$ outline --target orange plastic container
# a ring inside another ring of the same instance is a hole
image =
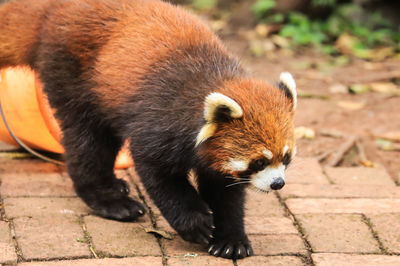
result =
[[[40,81],[29,67],[19,67],[17,68],[6,68],[0,70],[0,100],[7,121],[14,134],[28,146],[35,149],[43,150],[55,153],[64,153],[64,149],[60,143],[62,134],[58,123],[53,114],[53,110],[51,109],[46,96],[43,92],[43,87]],[[127,168],[133,165],[133,161],[127,148],[127,144],[125,144],[123,149],[119,153],[115,164],[115,168]],[[11,145],[19,146],[10,135],[3,121],[0,116],[0,140]]]

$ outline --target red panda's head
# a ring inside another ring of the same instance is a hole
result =
[[[277,86],[270,86],[264,82],[251,79],[232,80],[224,83],[218,91],[207,96],[204,103],[204,118],[206,122],[197,137],[198,154],[212,169],[227,176],[231,176],[240,180],[246,180],[257,189],[263,191],[282,188],[284,184],[284,171],[296,152],[293,120],[297,102],[296,85],[290,73],[285,72],[280,75],[280,80]]]

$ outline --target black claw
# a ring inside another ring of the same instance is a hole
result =
[[[229,259],[240,259],[253,255],[253,252],[249,242],[248,241],[246,237],[245,239],[237,240],[214,240],[212,245],[209,248],[208,252],[212,255],[217,257],[221,257]]]

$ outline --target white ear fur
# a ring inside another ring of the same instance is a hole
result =
[[[289,72],[282,72],[280,75],[280,82],[284,85],[285,85],[287,89],[288,89],[292,96],[293,102],[293,109],[296,109],[297,103],[297,97],[296,84],[292,76]]]
[[[233,118],[238,118],[242,117],[243,113],[242,109],[237,102],[227,96],[220,93],[215,92],[210,94],[205,98],[204,109],[204,116],[206,123],[201,129],[196,139],[196,146],[197,146],[204,141],[212,136],[217,128],[217,123],[214,118],[215,118],[215,113],[218,108],[224,107],[229,108],[230,112],[230,116]]]
[[[229,97],[217,92],[215,92],[208,95],[205,100],[204,115],[205,120],[208,122],[214,122],[214,115],[217,109],[218,108],[222,106],[229,108],[231,112],[230,114],[232,118],[239,118],[243,115],[243,111],[242,109],[237,102],[230,98]]]
[[[197,136],[196,141],[195,147],[196,145],[196,147],[204,141],[213,135],[217,127],[217,125],[213,123],[206,123],[201,129]]]

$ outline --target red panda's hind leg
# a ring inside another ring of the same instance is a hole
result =
[[[121,141],[112,135],[109,130],[102,127],[96,127],[94,133],[92,128],[79,129],[76,125],[72,128],[65,128],[64,133],[64,144],[66,151],[66,161],[69,174],[74,183],[75,190],[82,200],[99,215],[107,218],[126,221],[135,219],[141,216],[145,213],[145,209],[142,204],[130,198],[129,195],[130,190],[128,184],[123,180],[116,178],[113,169],[115,158],[121,145]]]
[[[93,84],[84,76],[80,60],[65,50],[62,46],[48,47],[43,43],[37,57],[34,67],[39,74],[52,107],[56,109],[56,117],[60,122],[63,135],[63,145],[65,149],[65,158],[69,175],[73,181],[75,190],[82,200],[98,214],[104,217],[119,220],[134,220],[145,213],[145,209],[142,204],[128,197],[129,189],[125,181],[116,178],[114,171],[114,163],[118,152],[122,145],[123,141],[105,119],[105,115],[99,111],[96,95],[92,92]],[[91,75],[86,73],[86,77]]]

